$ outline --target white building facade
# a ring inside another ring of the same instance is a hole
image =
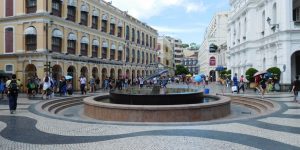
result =
[[[228,16],[228,12],[220,12],[215,15],[214,16],[206,30],[205,36],[203,41],[201,45],[200,46],[198,57],[198,62],[200,66],[199,74],[203,74],[208,75],[214,79],[212,80],[216,80],[217,76],[216,72],[215,71],[216,67],[220,64],[216,63],[218,62],[217,58],[218,54],[216,53],[219,46],[225,42],[227,41],[227,32]]]
[[[258,70],[265,70],[271,67],[277,67],[281,69],[282,73],[280,82],[283,87],[290,85],[292,80],[294,79],[296,75],[300,75],[300,6],[300,0],[230,0],[231,12],[229,18],[228,33],[228,43],[227,43],[230,56],[230,61],[229,65],[232,70],[232,74],[236,73],[239,75],[244,75],[247,69],[251,67],[255,68]]]

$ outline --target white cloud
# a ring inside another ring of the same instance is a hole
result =
[[[187,6],[188,0],[139,0],[112,0],[112,5],[124,11],[128,11],[129,14],[139,19],[147,19],[156,16],[160,15],[161,12],[166,9],[170,7],[174,7],[178,6],[179,7],[183,7],[186,11],[187,12],[196,12],[205,8],[203,3],[192,3],[196,5],[194,6],[190,6],[192,5]],[[107,0],[105,1],[109,1],[111,0]]]
[[[187,13],[196,12],[202,12],[206,11],[207,7],[205,6],[203,2],[199,2],[201,3],[188,3],[186,6],[186,11]]]

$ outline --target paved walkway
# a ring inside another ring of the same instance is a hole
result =
[[[21,95],[18,102],[18,109],[16,114],[10,115],[8,109],[7,100],[0,100],[0,149],[32,150],[53,149],[85,149],[89,150],[93,149],[118,150],[116,149],[135,150],[144,149],[148,150],[185,149],[191,150],[208,149],[264,149],[273,150],[300,149],[300,104],[292,101],[291,93],[269,93],[267,99],[278,102],[281,106],[281,110],[270,115],[258,118],[217,123],[210,123],[212,122],[172,125],[154,125],[102,123],[94,123],[72,122],[59,119],[49,118],[35,114],[28,110],[31,105],[39,102],[42,100],[29,100],[25,95]],[[218,85],[211,84],[210,89],[212,94],[218,93]],[[243,95],[252,96],[256,96],[254,92],[248,91]]]

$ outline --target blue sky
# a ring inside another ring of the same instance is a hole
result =
[[[160,35],[168,35],[173,37],[180,38],[184,43],[188,43],[194,42],[199,44],[202,42],[205,30],[210,21],[212,17],[216,12],[229,10],[229,0],[105,0],[108,1],[112,1],[112,5],[113,5],[124,11],[128,11],[129,14],[146,23],[156,29],[157,29]]]

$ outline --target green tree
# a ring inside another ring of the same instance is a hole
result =
[[[281,70],[277,67],[272,67],[266,70],[270,73],[271,73],[271,74],[274,79],[274,80],[279,81],[280,80]]]
[[[257,72],[259,71],[254,68],[250,68],[246,71],[245,76],[246,74],[246,79],[250,82],[254,82],[254,78],[253,75]]]
[[[182,48],[188,48],[189,46],[189,44],[182,44]]]
[[[176,68],[175,74],[178,75],[185,74],[189,74],[190,73],[187,68],[182,65],[177,65]]]

